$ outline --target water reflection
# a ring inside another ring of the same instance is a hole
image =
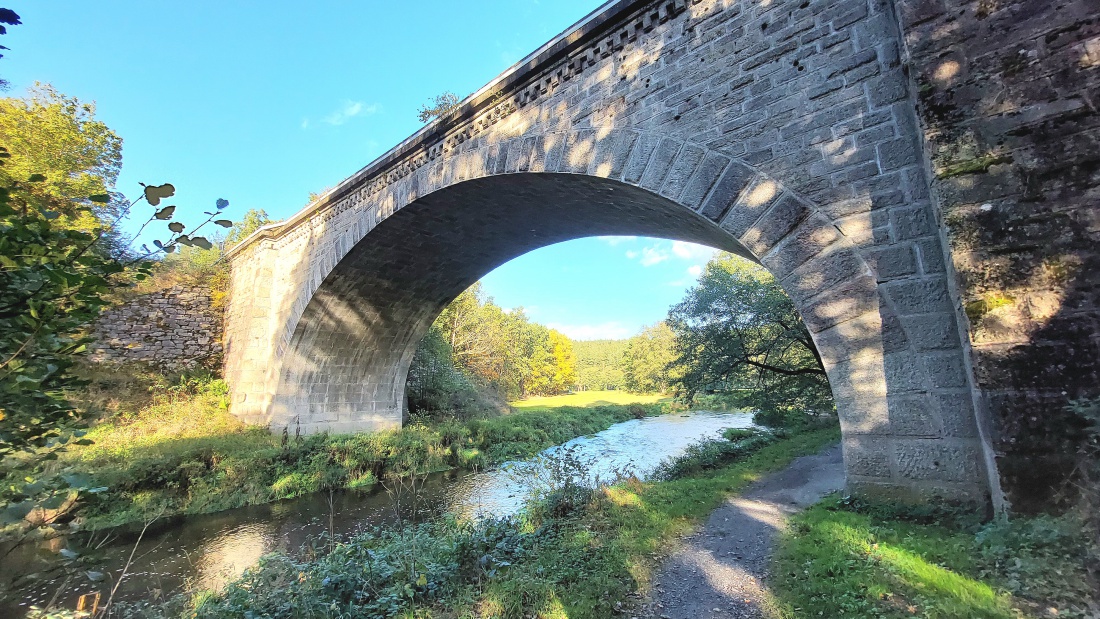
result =
[[[131,568],[116,594],[117,599],[139,600],[183,590],[215,590],[256,563],[261,556],[274,551],[295,552],[327,533],[344,538],[371,527],[424,519],[449,510],[461,516],[476,518],[514,514],[548,474],[543,461],[513,462],[496,470],[474,474],[455,471],[430,476],[414,493],[410,488],[312,495],[298,499],[211,514],[162,520],[145,532]],[[108,542],[86,536],[63,537],[19,547],[0,562],[0,617],[22,618],[30,604],[45,605],[53,599],[63,608],[74,608],[80,594],[99,592],[106,597],[126,562],[141,529],[119,529]],[[578,438],[543,452],[550,458],[566,455],[587,465],[587,475],[605,479],[619,473],[645,478],[664,459],[682,453],[687,446],[703,438],[717,437],[723,428],[751,426],[750,414],[698,412],[625,421],[597,434]],[[59,567],[57,554],[63,547],[81,554],[80,560]]]

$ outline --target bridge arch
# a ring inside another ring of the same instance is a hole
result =
[[[404,411],[404,383],[415,346],[443,306],[487,271],[529,250],[580,236],[632,234],[691,241],[738,253],[761,263],[775,275],[799,309],[822,355],[841,417],[848,482],[853,489],[895,494],[988,497],[995,480],[961,333],[958,304],[949,288],[943,241],[930,205],[914,112],[900,67],[896,26],[886,4],[825,0],[765,3],[668,0],[611,3],[291,219],[257,234],[233,250],[226,366],[235,416],[277,428],[298,424],[306,431],[353,431],[401,425]]]

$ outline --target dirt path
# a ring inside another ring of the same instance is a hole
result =
[[[818,454],[799,458],[785,469],[761,479],[714,511],[703,528],[692,536],[684,539],[681,547],[663,563],[658,574],[649,613],[651,617],[673,619],[762,618],[773,617],[765,583],[774,537],[785,524],[790,514],[816,502],[825,495],[844,486],[844,473],[840,447],[835,446]]]

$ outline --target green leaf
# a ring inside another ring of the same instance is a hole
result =
[[[145,186],[144,193],[146,199],[150,205],[155,206],[159,205],[160,201],[164,198],[170,197],[174,195],[175,189],[172,184],[168,183],[158,186]]]
[[[166,220],[172,217],[173,214],[177,206],[171,205],[165,207],[161,209],[155,213],[154,218],[160,220]]]
[[[219,198],[216,202],[216,207],[219,211],[224,209],[229,206],[229,201],[224,199]]]
[[[225,228],[229,228],[233,226],[233,222],[231,220],[223,219],[219,219],[212,222],[217,225]]]
[[[175,243],[171,243],[173,244],[166,245],[163,249],[164,253],[170,254],[175,252],[176,247]]]
[[[27,182],[36,183],[45,181],[47,177],[42,174],[31,174]]]
[[[23,501],[18,503],[8,504],[0,513],[0,524],[7,525],[16,524],[22,521],[31,511],[34,507],[33,501]]]
[[[89,201],[96,203],[104,204],[109,203],[110,199],[109,194],[96,194],[88,197]]]
[[[203,249],[210,249],[214,246],[204,237],[191,237],[190,240],[194,245]]]
[[[185,228],[184,224],[177,222],[172,222],[167,226],[169,230],[175,233],[181,233]],[[173,206],[169,208],[174,208]]]

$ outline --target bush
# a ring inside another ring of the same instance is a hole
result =
[[[728,439],[710,439],[701,441],[688,447],[682,455],[664,461],[655,469],[651,478],[664,481],[676,479],[708,470],[712,470],[742,459],[764,447],[777,441],[777,436],[771,432],[749,429],[729,429],[725,431],[738,438]]]

